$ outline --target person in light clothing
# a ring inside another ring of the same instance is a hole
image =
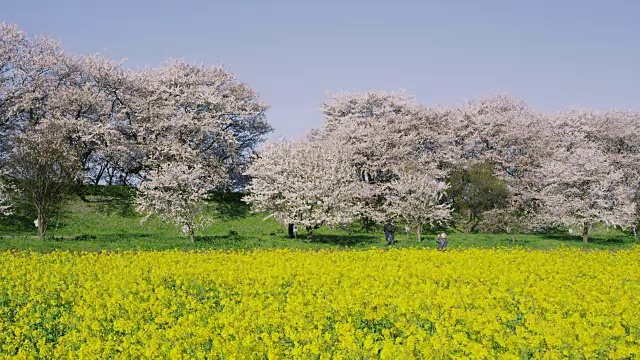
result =
[[[436,237],[436,241],[438,244],[438,250],[440,251],[444,251],[448,244],[447,236],[446,233],[443,232]]]

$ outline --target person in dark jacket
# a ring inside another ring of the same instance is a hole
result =
[[[386,245],[395,245],[395,226],[392,222],[387,222],[384,227]]]

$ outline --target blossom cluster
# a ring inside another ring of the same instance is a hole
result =
[[[582,228],[584,242],[588,242],[589,232],[596,224],[626,228],[633,227],[640,219],[638,203],[640,171],[639,112],[635,110],[568,110],[555,113],[543,113],[510,96],[502,94],[471,100],[461,106],[431,107],[423,105],[404,93],[374,91],[370,92],[334,94],[322,107],[326,122],[302,139],[290,142],[276,142],[265,147],[248,168],[247,174],[253,178],[247,199],[257,210],[271,213],[283,221],[293,223],[331,225],[348,223],[355,219],[370,219],[380,222],[400,220],[419,230],[422,226],[446,225],[451,223],[451,211],[462,212],[460,206],[451,202],[452,173],[479,166],[489,166],[492,177],[504,182],[509,192],[509,201],[484,211],[500,212],[505,223],[520,224],[522,228],[536,229],[561,226]]]
[[[172,60],[157,68],[130,69],[101,55],[72,55],[64,52],[59,43],[48,37],[30,37],[16,25],[0,23],[0,181],[9,187],[0,185],[0,215],[8,212],[8,205],[26,203],[40,220],[40,237],[45,238],[46,223],[73,186],[82,183],[138,186],[137,209],[146,215],[156,214],[180,227],[186,226],[192,238],[195,231],[211,221],[200,216],[207,191],[226,187],[235,188],[245,181],[241,175],[254,149],[271,128],[265,117],[267,105],[260,101],[258,93],[221,66],[207,67],[190,64],[180,60]]]

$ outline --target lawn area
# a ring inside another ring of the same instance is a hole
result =
[[[145,250],[162,250],[227,249],[232,250],[268,248],[319,249],[333,249],[352,248],[361,249],[385,247],[384,236],[381,226],[365,230],[358,226],[331,229],[325,227],[315,230],[311,242],[303,228],[297,239],[288,239],[285,227],[272,219],[265,220],[266,214],[252,213],[247,205],[235,198],[222,200],[210,206],[212,214],[217,220],[213,225],[197,233],[195,242],[191,243],[171,225],[152,217],[142,225],[139,216],[127,201],[100,202],[101,198],[93,197],[94,202],[86,202],[79,199],[71,200],[63,213],[49,224],[48,237],[45,241],[39,240],[32,219],[17,216],[0,219],[0,250],[31,250],[41,252],[57,250],[82,251]],[[520,247],[535,249],[555,249],[563,247],[576,247],[590,249],[607,249],[614,250],[634,247],[633,235],[608,228],[597,228],[591,235],[590,244],[584,245],[580,236],[560,232],[548,234],[467,234],[448,229],[449,249],[467,248]],[[438,231],[434,230],[423,235],[423,242],[418,242],[416,233],[410,232],[408,236],[402,230],[396,233],[397,247],[436,248],[435,235]]]

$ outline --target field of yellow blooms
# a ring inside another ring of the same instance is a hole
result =
[[[316,358],[324,359],[489,358],[513,359],[540,358],[640,358],[640,249],[618,252],[562,250],[548,252],[504,249],[439,252],[431,250],[305,251],[279,250],[243,252],[167,252],[55,253],[0,252],[0,358],[223,358],[227,359]]]

